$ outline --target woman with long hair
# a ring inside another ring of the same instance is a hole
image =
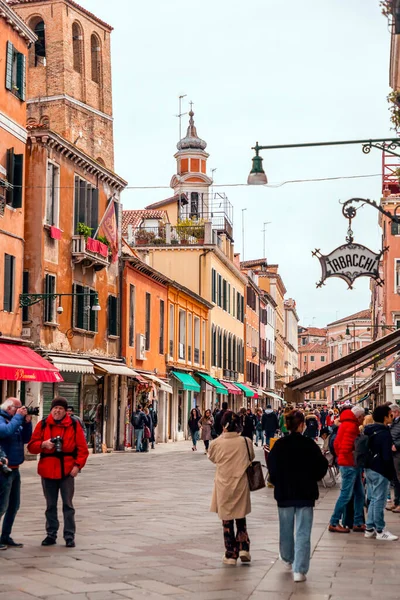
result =
[[[231,411],[226,411],[223,416],[221,424],[224,432],[211,443],[209,451],[209,458],[217,467],[215,477],[211,508],[211,512],[216,512],[222,521],[224,534],[225,552],[222,563],[235,566],[239,557],[242,562],[251,562],[250,542],[247,532],[246,517],[251,511],[250,490],[246,470],[254,458],[254,450],[252,441],[245,437],[241,436],[242,427],[241,422],[241,417]]]
[[[293,570],[294,582],[301,582],[306,580],[306,575],[309,569],[311,545],[310,541],[313,518],[314,505],[319,496],[318,483],[325,475],[328,469],[328,462],[313,439],[302,435],[305,429],[305,418],[303,413],[298,410],[294,410],[286,415],[286,425],[289,435],[279,439],[274,445],[269,455],[268,462],[268,468],[271,483],[275,486],[274,495],[278,505],[280,532],[280,557],[287,569]]]
[[[209,444],[212,439],[212,427],[214,423],[214,420],[211,413],[211,409],[207,409],[204,414],[199,421],[199,424],[201,428],[201,438],[204,443],[205,449],[205,454],[208,454]]]
[[[197,451],[197,442],[199,438],[199,434],[200,426],[199,424],[201,417],[200,417],[196,408],[192,408],[188,422],[188,428],[190,432],[192,440],[192,451]]]

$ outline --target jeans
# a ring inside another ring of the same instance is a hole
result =
[[[258,441],[261,441],[261,445],[263,445],[263,438],[264,440],[263,431],[261,430],[256,430],[256,443],[258,446]]]
[[[192,439],[193,447],[196,448],[198,440],[199,440],[199,432],[198,430],[196,431],[191,431],[191,435]]]
[[[338,525],[342,517],[346,507],[352,496],[354,493],[354,526],[361,526],[364,522],[364,490],[361,477],[362,469],[354,467],[340,467],[340,471],[342,482],[340,495],[337,501],[329,523],[333,526]]]
[[[311,550],[311,533],[313,521],[313,507],[278,507],[280,531],[280,555],[283,560],[293,565],[293,572],[298,573],[307,574],[309,569]],[[296,526],[296,536],[293,534]]]
[[[3,540],[7,540],[10,536],[15,518],[20,506],[20,492],[21,486],[20,473],[18,468],[12,470],[12,472],[8,477],[1,480],[0,485],[0,519],[4,515],[1,537]]]
[[[247,531],[246,522],[246,518],[241,519],[236,519],[236,526],[237,532],[235,536],[234,527],[234,520],[224,520],[222,521],[224,533],[224,540],[226,552],[224,557],[238,559],[240,551],[250,551],[250,540]]]
[[[387,496],[388,486],[389,482],[387,478],[376,472],[370,469],[365,469],[366,477],[369,486],[370,496],[370,503],[368,509],[366,524],[367,530],[375,529],[379,532],[383,531],[385,527],[384,512]]]
[[[52,479],[42,478],[42,486],[47,506],[45,514],[46,516],[46,531],[49,538],[56,539],[59,526],[57,511],[57,505],[59,492],[61,492],[63,507],[64,527],[63,536],[66,541],[74,539],[76,530],[75,523],[75,510],[72,502],[74,494],[74,488],[75,480],[72,476],[68,476],[62,479]]]
[[[144,428],[140,429],[136,429],[135,431],[136,435],[136,450],[137,452],[141,452],[142,450],[142,441],[144,433]]]

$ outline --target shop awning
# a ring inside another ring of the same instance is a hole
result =
[[[224,395],[228,395],[228,391],[225,386],[220,383],[219,381],[212,377],[206,374],[198,372],[197,375],[206,382],[210,385],[215,388],[217,393],[220,394]]]
[[[123,364],[96,361],[92,361],[95,367],[95,368],[99,369],[105,373],[112,375],[120,375],[134,378],[144,382],[147,383],[145,379],[143,378],[137,373],[132,369]]]
[[[142,377],[149,380],[153,382],[160,387],[161,390],[166,392],[172,394],[173,392],[172,386],[166,382],[152,374],[143,373],[141,376]]]
[[[200,386],[190,374],[182,372],[175,371],[171,371],[171,373],[182,385],[183,389],[196,392],[200,392],[201,390]]]
[[[93,363],[86,359],[75,358],[69,357],[64,357],[53,355],[48,355],[47,357],[60,371],[69,372],[90,374],[94,374],[94,368]]]
[[[228,381],[220,380],[220,383],[224,385],[227,389],[228,390],[228,394],[241,395],[242,395],[242,390],[238,388],[236,384],[233,383]]]
[[[64,381],[57,368],[31,349],[23,346],[0,343],[0,380],[8,380],[34,382],[47,382],[51,383]]]
[[[235,385],[240,388],[243,392],[246,398],[254,397],[255,393],[253,390],[243,384],[236,382],[235,381]]]
[[[282,402],[284,402],[284,398],[273,392],[266,391],[265,393],[267,397],[270,397],[274,399],[278,400]]]
[[[285,390],[285,400],[299,402],[304,401],[304,393],[321,390],[347,378],[379,361],[400,351],[400,330],[397,330],[392,333],[381,338],[348,355],[337,360],[306,375],[288,383]]]

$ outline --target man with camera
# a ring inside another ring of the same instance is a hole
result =
[[[21,402],[16,398],[8,398],[0,407],[0,443],[8,460],[8,467],[12,470],[4,477],[0,487],[0,519],[4,516],[0,541],[0,548],[4,549],[8,547],[19,548],[23,547],[23,544],[15,542],[11,537],[11,533],[13,524],[20,505],[20,494],[21,484],[19,467],[24,461],[24,444],[28,443],[32,434],[32,415],[28,415],[27,408],[22,406]]]
[[[59,526],[57,511],[58,494],[61,493],[64,521],[64,527],[63,536],[68,548],[75,548],[75,511],[73,505],[75,478],[85,465],[89,453],[83,430],[81,426],[67,414],[68,403],[65,398],[58,397],[53,399],[49,416],[38,423],[27,449],[34,454],[40,454],[40,459],[38,465],[38,472],[42,479],[43,492],[46,499],[46,528],[47,536],[42,542],[43,546],[55,545]]]

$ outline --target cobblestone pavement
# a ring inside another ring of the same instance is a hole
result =
[[[400,543],[388,543],[365,539],[359,534],[340,535],[328,533],[326,527],[338,490],[321,488],[321,497],[315,512],[312,567],[306,584],[294,584],[290,575],[278,561],[278,534],[276,506],[271,488],[252,494],[253,511],[248,520],[253,560],[252,565],[223,566],[221,562],[223,551],[222,527],[216,516],[208,512],[212,488],[214,468],[202,452],[192,453],[187,443],[158,446],[151,454],[120,453],[91,456],[85,469],[78,479],[75,499],[78,532],[76,549],[66,549],[61,540],[57,546],[46,548],[39,546],[44,534],[44,501],[35,462],[25,463],[22,469],[23,485],[23,500],[13,533],[15,539],[25,543],[24,549],[8,550],[0,553],[0,600],[30,600],[37,598],[52,600],[245,600],[356,600],[370,598],[398,599],[400,595],[397,573],[400,558]],[[390,514],[389,527],[400,535],[400,517]]]

